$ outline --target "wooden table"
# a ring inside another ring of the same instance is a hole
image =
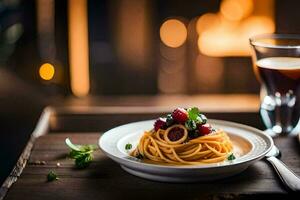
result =
[[[287,197],[290,193],[284,188],[272,167],[264,160],[258,161],[242,173],[230,178],[218,181],[202,183],[181,184],[154,182],[130,175],[121,169],[119,165],[108,158],[99,150],[94,155],[94,160],[88,168],[79,170],[74,167],[73,161],[67,158],[69,150],[64,143],[66,137],[71,138],[74,143],[80,143],[97,144],[100,133],[113,127],[128,122],[154,118],[162,113],[158,110],[144,108],[131,113],[129,108],[124,110],[120,109],[120,113],[110,112],[104,108],[80,109],[59,109],[47,108],[43,115],[26,148],[20,158],[14,170],[1,188],[0,198],[7,200],[18,199],[99,199],[171,199],[198,199],[202,198],[209,199],[239,198],[244,199],[264,199],[268,197]],[[286,137],[280,137],[275,139],[276,144],[282,152],[282,160],[299,175],[300,171],[300,146],[296,138]],[[258,127],[263,128],[257,112],[230,113],[219,113],[213,112],[206,115],[211,118],[224,119],[239,122]],[[47,175],[50,170],[54,170],[58,175],[60,179],[52,182],[47,182]],[[38,163],[45,160],[46,164]],[[59,168],[56,163],[60,163]]]

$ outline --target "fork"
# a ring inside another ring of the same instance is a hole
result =
[[[280,160],[276,158],[281,155],[281,152],[280,151],[274,144],[272,148],[266,155],[266,160],[268,160],[272,165],[275,169],[280,178],[285,185],[286,186],[293,191],[298,192],[300,191],[300,178],[290,169]]]

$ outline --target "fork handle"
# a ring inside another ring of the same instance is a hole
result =
[[[266,158],[272,165],[275,169],[280,178],[286,186],[292,190],[293,191],[300,191],[300,178],[291,170],[281,161],[275,157],[273,156]]]

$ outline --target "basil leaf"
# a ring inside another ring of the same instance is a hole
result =
[[[189,108],[188,111],[188,118],[191,120],[197,121],[197,119],[200,113],[199,109],[196,107],[192,107],[194,108]]]

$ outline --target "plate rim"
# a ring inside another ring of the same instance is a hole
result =
[[[119,157],[112,154],[103,149],[101,143],[103,143],[103,139],[102,139],[105,134],[110,134],[108,133],[117,130],[115,129],[123,128],[127,126],[131,126],[137,123],[147,123],[152,122],[156,119],[151,119],[149,120],[145,120],[132,122],[115,127],[106,131],[99,137],[98,141],[98,145],[104,154],[116,162],[121,165],[132,164],[137,166],[135,167],[144,167],[154,169],[154,168],[159,169],[185,170],[200,169],[217,169],[232,166],[242,165],[243,164],[250,163],[256,160],[261,159],[271,150],[274,145],[274,142],[271,136],[261,130],[251,126],[235,122],[225,120],[213,119],[209,119],[208,121],[213,124],[214,123],[221,125],[239,128],[249,131],[247,132],[255,133],[255,135],[259,135],[265,141],[267,145],[269,144],[268,148],[264,152],[257,155],[251,158],[238,162],[233,162],[229,164],[223,165],[177,165],[164,165],[140,162],[123,157]],[[116,161],[119,160],[120,162]]]

